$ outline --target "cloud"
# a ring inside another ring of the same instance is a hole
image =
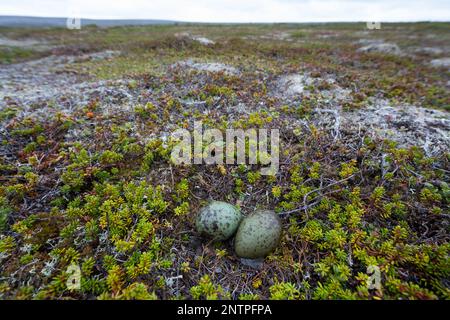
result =
[[[426,1],[404,0],[393,1],[385,0],[240,0],[195,0],[191,1],[181,0],[134,0],[122,1],[100,0],[41,0],[38,7],[35,0],[2,0],[0,4],[0,11],[2,15],[20,15],[58,17],[65,17],[77,11],[83,18],[148,19],[161,19],[203,22],[316,22],[339,21],[421,21],[425,20],[450,21],[450,0],[430,0]]]

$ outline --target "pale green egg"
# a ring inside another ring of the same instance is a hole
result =
[[[268,210],[259,210],[244,218],[239,227],[235,239],[235,251],[238,256],[242,258],[251,259],[263,258],[276,248],[280,240],[282,229],[281,221],[275,212]]]
[[[202,234],[210,237],[216,240],[225,240],[234,235],[241,221],[242,216],[238,208],[228,203],[217,201],[212,201],[206,206],[200,209],[196,221],[196,227],[198,232]]]

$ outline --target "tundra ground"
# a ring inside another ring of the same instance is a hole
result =
[[[418,24],[382,24],[381,30],[368,30],[364,24],[262,25],[187,25],[101,28],[84,25],[81,30],[0,28],[0,299],[448,299],[450,295],[449,225],[450,95],[450,23],[422,23]],[[169,157],[175,143],[170,134],[177,128],[192,129],[194,121],[202,121],[205,128],[253,128],[280,129],[280,170],[273,176],[260,175],[260,165],[174,165]],[[197,235],[193,224],[199,208],[212,199],[237,204],[245,216],[258,208],[275,210],[283,221],[283,234],[280,246],[261,263],[254,264],[239,259],[234,253],[232,240],[216,243]],[[71,266],[80,266],[80,286],[67,286],[76,274]],[[369,286],[374,268],[380,271],[380,286]]]

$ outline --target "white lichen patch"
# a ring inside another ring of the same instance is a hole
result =
[[[214,45],[215,43],[214,41],[205,37],[197,36],[195,36],[192,38],[195,42],[196,41],[203,45]]]
[[[377,40],[370,43],[369,44],[358,49],[359,52],[368,52],[366,53],[375,52],[389,54],[399,55],[402,53],[400,49],[397,44],[391,43],[381,42]]]
[[[438,55],[443,53],[447,50],[446,49],[439,47],[412,47],[414,48],[410,48],[410,51],[414,53],[425,54]]]
[[[23,39],[19,40],[0,37],[0,45],[3,46],[22,47],[31,47],[40,44],[42,44],[42,41],[38,41],[37,39]]]
[[[260,36],[259,39],[273,40],[286,41],[292,41],[291,36],[291,34],[287,32],[273,32],[263,35]]]
[[[89,104],[90,101],[97,100],[103,101],[97,112],[105,113],[130,110],[130,104],[133,98],[129,83],[133,80],[108,80],[92,81],[65,70],[72,67],[74,63],[81,61],[105,59],[111,58],[117,55],[119,51],[103,51],[79,56],[51,56],[41,59],[15,64],[7,65],[0,69],[0,102],[0,109],[8,105],[13,105],[16,110],[16,115],[18,119],[30,117],[40,120],[49,119],[58,113],[69,116]]]
[[[26,49],[31,49],[37,51],[44,51],[49,50],[56,47],[56,46],[51,44],[45,40],[41,39],[28,38],[20,39],[12,39],[4,37],[0,37],[0,46],[11,47],[21,48]]]
[[[176,38],[183,39],[189,39],[197,42],[203,45],[209,46],[210,45],[214,45],[216,42],[206,37],[198,35],[193,35],[188,32],[179,32],[174,34]]]
[[[439,59],[435,59],[431,61],[430,60],[430,65],[434,67],[439,67],[450,68],[450,58],[441,58]]]
[[[307,87],[314,83],[314,79],[306,74],[293,74],[291,75],[284,76],[279,79],[277,86],[279,91],[283,94],[289,97],[299,95],[308,94]]]
[[[366,45],[376,44],[380,44],[385,42],[385,40],[384,39],[368,38],[362,38],[358,40],[353,42],[353,44],[357,45],[368,46]]]
[[[308,73],[304,73],[300,74],[291,74],[280,77],[276,83],[274,93],[278,98],[298,98],[310,95],[312,90],[319,91],[321,95],[324,99],[334,99],[340,101],[347,99],[351,92],[351,90],[341,88],[336,82],[336,80],[330,76],[318,77],[313,77]],[[322,84],[326,84],[327,89],[320,89]]]
[[[392,140],[397,142],[399,147],[403,147],[418,146],[423,148],[428,155],[432,155],[450,149],[450,117],[448,113],[444,111],[437,110],[408,105],[396,105],[384,99],[371,99],[369,105],[361,109],[345,111],[340,108],[332,110],[324,110],[318,109],[313,112],[315,124],[322,127],[328,127],[337,132],[344,131],[359,133],[362,135]]]
[[[40,59],[5,66],[0,69],[0,101],[7,97],[9,98],[23,100],[32,100],[35,98],[47,99],[56,95],[79,81],[76,76],[70,73],[64,72],[66,68],[71,66],[71,64],[91,60],[99,60],[111,58],[119,54],[119,51],[112,51],[108,50],[79,56],[51,56]]]
[[[378,100],[368,107],[352,112],[345,112],[344,118],[348,124],[358,124],[373,132],[373,134],[398,142],[400,147],[407,147],[417,145],[422,146],[429,155],[433,154],[439,151],[450,149],[450,118],[447,112],[408,105],[395,106],[390,104],[384,100]]]
[[[229,75],[239,75],[239,70],[232,66],[223,63],[215,62],[196,62],[191,59],[187,59],[189,60],[181,61],[171,66],[174,67],[180,67],[184,68],[191,69],[203,72],[222,73]]]

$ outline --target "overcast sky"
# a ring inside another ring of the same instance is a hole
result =
[[[74,12],[82,18],[109,19],[160,19],[202,22],[314,22],[337,21],[421,21],[425,20],[440,21],[450,21],[450,0],[316,0],[150,0],[17,0],[0,0],[0,15],[16,15],[58,17],[72,16]]]

